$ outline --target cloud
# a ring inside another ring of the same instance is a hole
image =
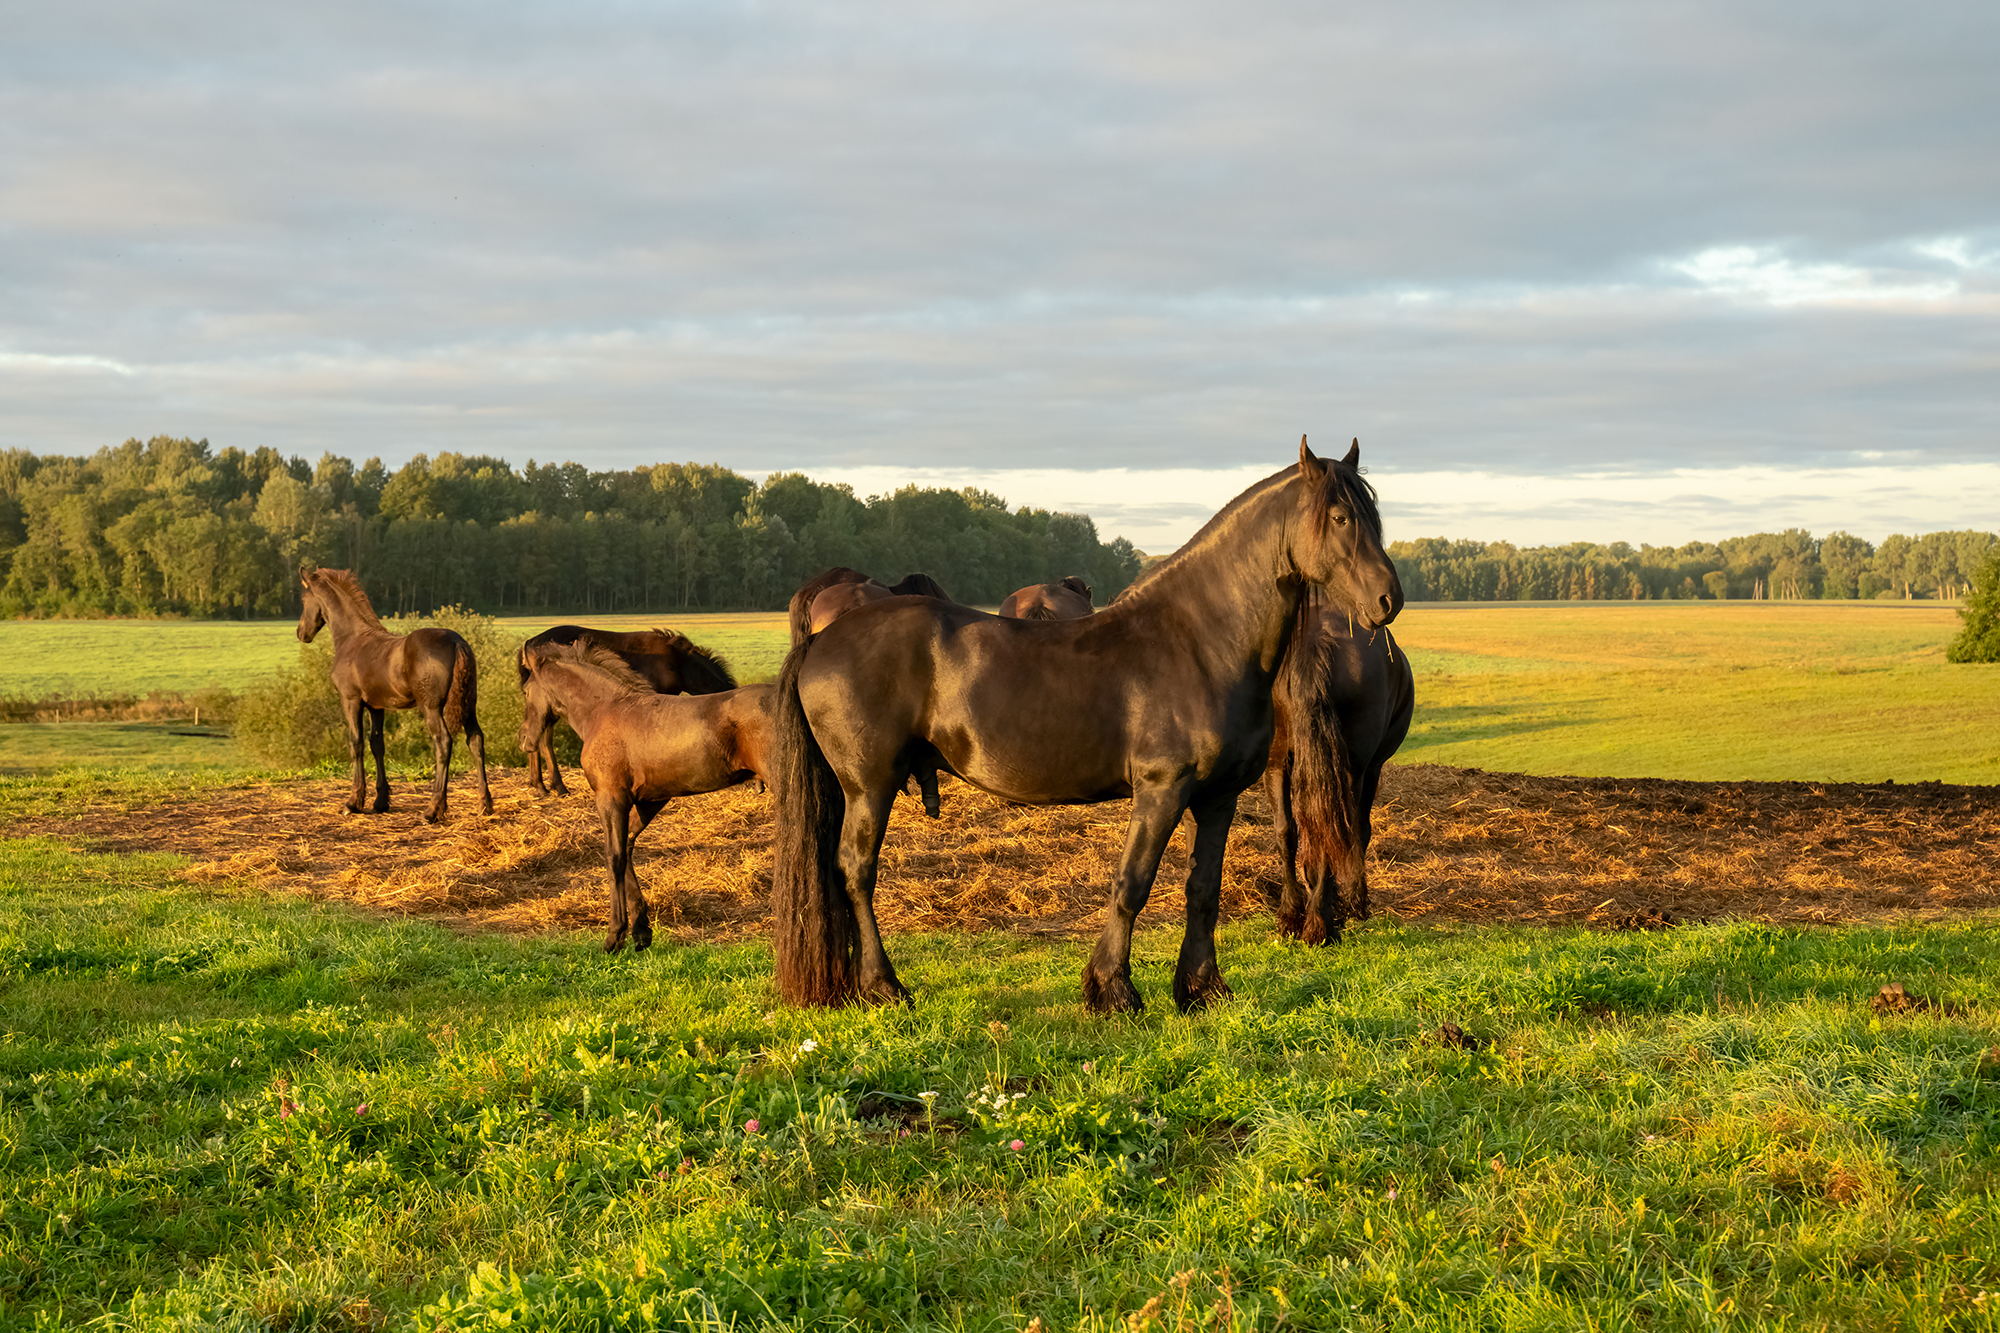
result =
[[[1987,66],[2000,18],[1991,8],[1709,3],[1648,7],[1410,5],[1348,11],[1292,3],[876,4],[485,5],[363,2],[327,9],[203,3],[158,10],[78,2],[20,14],[0,52],[0,397],[12,445],[70,453],[157,431],[359,457],[452,449],[614,466],[690,456],[754,471],[789,468],[1067,469],[1081,476],[1263,467],[1300,434],[1356,436],[1404,469],[1555,480],[1604,467],[1837,467],[1886,450],[1945,467],[1992,453],[1991,372],[2000,351],[2000,178],[1986,167],[2000,94]],[[1185,501],[1081,493],[1107,517]]]

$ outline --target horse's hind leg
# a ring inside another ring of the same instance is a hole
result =
[[[386,775],[384,730],[385,710],[370,708],[369,712],[369,743],[373,758],[376,774],[376,798],[372,809],[377,813],[387,812],[390,808],[390,792]],[[365,797],[365,777],[360,771],[357,762],[357,797]]]
[[[364,750],[369,710],[364,702],[357,699],[350,704],[343,700],[343,720],[347,729],[352,769],[352,789],[345,808],[349,813],[362,813],[366,807],[367,793],[367,773]]]
[[[885,783],[879,790],[848,794],[842,830],[839,858],[856,921],[858,938],[856,997],[865,1003],[910,1002],[911,994],[900,981],[882,943],[871,901],[879,869],[879,854],[896,788]]]
[[[1219,916],[1220,887],[1228,833],[1238,801],[1233,794],[1191,808],[1196,826],[1186,893],[1186,926],[1174,981],[1174,997],[1181,1012],[1188,1012],[1231,995],[1216,958],[1214,934]]]
[[[426,722],[432,743],[434,758],[434,776],[431,803],[424,817],[426,823],[440,822],[446,812],[450,762],[453,748],[453,734],[444,722],[441,712],[426,709]]]
[[[464,722],[464,727],[468,749],[477,778],[481,796],[483,814],[489,815],[493,814],[493,805],[487,778],[485,762],[483,732],[474,716],[468,713]]]
[[[1186,805],[1182,786],[1143,788],[1135,792],[1125,849],[1111,889],[1106,923],[1082,974],[1083,997],[1087,1007],[1096,1013],[1139,1012],[1144,1002],[1130,980],[1131,934],[1137,917],[1146,905],[1163,851]]]
[[[649,907],[634,865],[634,854],[639,836],[666,805],[666,799],[636,801],[633,808],[625,844],[625,857],[622,880],[630,921],[630,933],[635,951],[649,948],[652,941]]]
[[[1291,804],[1290,789],[1291,756],[1288,751],[1283,759],[1267,768],[1265,782],[1267,801],[1270,807],[1280,866],[1281,884],[1278,900],[1273,904],[1280,933],[1293,939],[1302,935],[1306,906],[1305,895],[1297,876],[1298,828]]]

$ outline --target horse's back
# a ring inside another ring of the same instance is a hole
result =
[[[898,598],[854,611],[816,638],[799,671],[799,697],[828,757],[872,780],[916,739],[930,743],[950,771],[996,795],[1026,803],[1088,802],[1129,794],[1133,772],[1152,752],[1183,749],[1193,712],[1177,705],[1177,694],[1147,668],[1131,628],[1092,624],[1087,620],[1053,622],[1005,619],[930,598]]]

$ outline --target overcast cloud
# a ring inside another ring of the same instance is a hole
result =
[[[681,458],[856,479],[858,488],[974,481],[1019,502],[1066,503],[1154,550],[1179,540],[1244,477],[1281,467],[1304,431],[1329,448],[1359,434],[1395,535],[1679,540],[1788,524],[1879,536],[1895,527],[2000,526],[2000,78],[2000,7],[1799,3],[1462,5],[906,3],[95,5],[9,6],[0,58],[0,424],[7,446],[72,453],[158,432],[391,462],[442,449],[614,467]]]

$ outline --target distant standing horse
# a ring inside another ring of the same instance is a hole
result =
[[[609,631],[565,624],[544,631],[527,640],[517,654],[517,671],[524,691],[527,683],[529,653],[549,644],[607,647],[662,694],[709,694],[738,687],[726,662],[719,655],[690,641],[684,634],[657,630],[630,632]],[[569,795],[553,753],[552,737],[557,718],[554,711],[530,709],[524,718],[523,747],[529,757],[530,785],[539,794]],[[544,785],[543,766],[547,765],[548,783]]]
[[[927,574],[911,573],[894,585],[886,585],[860,572],[844,566],[835,566],[823,571],[802,585],[787,604],[792,645],[796,645],[854,607],[893,596],[926,596],[949,602],[951,598],[937,581]]]
[[[1026,619],[1057,620],[1081,618],[1093,614],[1093,589],[1080,576],[1070,575],[1057,582],[1026,586],[1010,594],[999,607],[998,614],[1003,617]]]
[[[531,712],[546,709],[559,712],[584,739],[580,765],[597,799],[610,878],[610,924],[604,946],[608,953],[620,949],[628,930],[637,951],[651,945],[650,910],[631,862],[637,838],[672,798],[720,790],[753,777],[769,780],[767,702],[773,687],[760,684],[702,695],[663,695],[617,653],[599,646],[550,644],[522,654],[523,688]],[[530,724],[523,722],[522,745],[528,748]]]
[[[485,772],[483,734],[476,717],[477,669],[472,649],[457,632],[430,626],[400,636],[383,627],[359,581],[348,571],[320,569],[301,572],[303,606],[296,637],[309,644],[323,626],[330,628],[335,642],[331,678],[339,694],[353,765],[353,788],[345,809],[361,814],[366,803],[366,768],[362,752],[364,721],[376,768],[377,792],[373,812],[389,810],[389,791],[384,762],[384,715],[387,710],[421,708],[432,743],[435,767],[431,804],[423,818],[433,824],[444,816],[454,735],[463,729],[478,778],[483,813],[491,815],[493,806]]]
[[[1265,781],[1284,876],[1276,914],[1282,932],[1311,944],[1338,943],[1345,921],[1369,917],[1365,858],[1372,835],[1372,811],[1383,767],[1408,735],[1415,693],[1410,665],[1386,627],[1359,634],[1345,613],[1331,608],[1309,609],[1292,651],[1305,654],[1300,672],[1282,675],[1272,698],[1278,720]],[[1314,828],[1301,847],[1301,824],[1293,812],[1294,790],[1331,792],[1332,826]],[[1297,674],[1311,682],[1305,696],[1321,701],[1295,718],[1293,700]],[[1304,861],[1306,885],[1302,887],[1297,868]]]
[[[1374,493],[1358,473],[1359,444],[1338,462],[1318,458],[1302,441],[1297,464],[1253,485],[1111,606],[1089,618],[1041,623],[999,618],[928,599],[903,598],[856,609],[790,652],[773,707],[778,765],[773,905],[777,985],[791,1004],[908,1000],[882,943],[872,903],[889,806],[919,756],[938,758],[949,771],[1008,802],[1040,805],[1093,803],[1130,796],[1132,816],[1104,927],[1083,973],[1084,1002],[1097,1012],[1137,1011],[1143,1005],[1129,971],[1132,929],[1148,898],[1161,856],[1183,813],[1195,815],[1185,934],[1172,986],[1184,1011],[1229,994],[1214,953],[1223,857],[1238,797],[1268,766],[1274,732],[1273,685],[1280,672],[1295,672],[1295,719],[1315,716],[1320,676],[1302,666],[1313,654],[1291,652],[1309,590],[1371,629],[1391,622],[1403,605],[1396,569],[1384,550]],[[1300,788],[1293,797],[1300,822],[1323,831],[1334,819],[1323,792]]]

